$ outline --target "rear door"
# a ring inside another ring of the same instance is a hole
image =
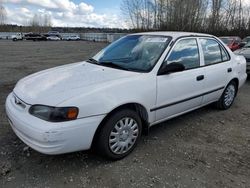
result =
[[[206,93],[203,98],[203,104],[205,104],[216,101],[219,99],[224,90],[226,86],[229,82],[232,76],[232,64],[230,60],[230,56],[226,50],[216,39],[212,38],[199,38],[200,45],[202,50],[204,64],[205,78],[205,93]]]

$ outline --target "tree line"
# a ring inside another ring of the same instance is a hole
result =
[[[242,37],[250,34],[250,7],[246,0],[245,1],[241,0],[123,0],[121,6],[121,10],[131,28],[144,31],[149,30],[157,30],[180,31],[204,32],[218,35],[239,35]]]
[[[210,33],[218,36],[227,35],[237,35],[242,37],[250,35],[250,3],[247,3],[247,0],[123,0],[121,6],[122,13],[131,29],[127,32],[145,31],[156,30],[179,31],[186,31]],[[26,26],[15,27],[7,24],[6,22],[8,14],[0,0],[0,31],[10,31],[10,29],[27,28],[34,32],[45,32],[51,29],[52,25],[50,14],[45,14],[37,13],[27,21]]]
[[[1,2],[1,0],[0,1],[0,25],[1,25],[5,24],[6,18],[6,14],[7,14],[5,9]]]

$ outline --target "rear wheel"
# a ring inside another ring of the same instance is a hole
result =
[[[104,156],[111,159],[116,160],[120,159],[126,156],[133,151],[139,140],[141,135],[142,125],[142,124],[141,120],[139,116],[135,111],[127,109],[124,109],[119,111],[115,113],[107,120],[102,128],[99,133],[97,140],[97,148],[99,153]]]
[[[235,81],[231,81],[227,86],[222,95],[220,99],[217,103],[217,107],[224,110],[229,109],[232,105],[236,96],[237,92],[237,85]]]

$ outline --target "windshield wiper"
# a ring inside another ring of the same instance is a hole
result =
[[[118,64],[116,64],[110,61],[102,61],[100,62],[99,63],[99,64],[105,66],[113,68],[116,68],[124,70],[131,70],[129,69],[124,67]]]
[[[93,58],[89,58],[87,61],[87,62],[99,65],[101,64],[96,60]]]
[[[100,62],[92,58],[91,58],[87,60],[87,62],[98,65],[103,66],[112,67],[110,68],[115,68],[123,70],[131,71],[140,72],[146,72],[146,71],[138,69],[132,69],[126,68],[120,65],[114,63],[110,61],[100,61]]]

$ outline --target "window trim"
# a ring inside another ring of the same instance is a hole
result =
[[[204,55],[203,50],[202,52],[202,56],[204,64],[199,67],[195,68],[192,69],[196,69],[203,68],[209,66],[215,65],[221,63],[225,63],[231,61],[231,56],[224,44],[219,40],[216,37],[207,35],[208,36],[201,35],[197,34],[199,35],[191,35],[181,36],[177,38],[174,40],[170,41],[169,45],[170,47],[170,48],[166,55],[157,72],[157,76],[162,76],[164,75],[160,75],[159,72],[163,65],[165,61],[168,57],[170,53],[171,53],[173,48],[179,40],[183,39],[194,38],[198,41],[199,51],[201,57],[201,53],[200,50],[202,50],[200,47],[201,47],[201,44],[199,40],[203,38],[206,39],[211,39],[217,41],[227,54],[229,58],[227,61],[224,61],[214,64],[205,65],[204,59]],[[191,69],[187,69],[189,70],[184,70],[183,72],[190,70],[193,70]],[[166,47],[165,51],[167,49]],[[200,63],[201,65],[201,60]]]

